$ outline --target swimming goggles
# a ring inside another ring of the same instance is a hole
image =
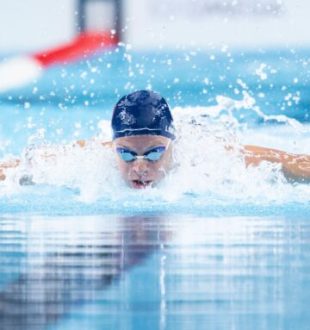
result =
[[[141,159],[146,160],[150,162],[155,162],[159,160],[167,149],[169,147],[161,146],[156,146],[146,152],[142,155],[139,156],[137,153],[129,149],[121,147],[117,147],[116,150],[121,159],[126,162],[132,162],[138,159]]]

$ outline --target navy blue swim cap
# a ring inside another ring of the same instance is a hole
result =
[[[146,90],[140,90],[124,96],[117,102],[114,108],[111,122],[113,133],[113,139],[126,136],[145,135],[160,135],[171,139],[175,138],[174,134],[173,119],[168,105],[165,99],[155,92]]]

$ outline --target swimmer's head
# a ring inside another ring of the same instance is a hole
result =
[[[121,98],[117,103],[114,108],[112,119],[113,143],[119,169],[124,180],[130,187],[138,189],[156,185],[166,174],[170,168],[172,163],[172,142],[175,138],[173,124],[173,119],[168,105],[164,98],[157,93],[150,91],[143,90],[132,93]]]
[[[113,133],[113,139],[126,136],[147,135],[157,135],[166,137],[173,140],[175,138],[174,134],[173,119],[168,105],[165,99],[155,92],[146,90],[140,90],[124,96],[117,102],[114,108],[111,122]]]

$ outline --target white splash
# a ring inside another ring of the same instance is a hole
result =
[[[109,120],[101,120],[98,125],[102,131],[97,139],[89,142],[86,147],[82,148],[75,144],[63,146],[56,146],[37,143],[35,138],[29,142],[33,143],[25,150],[20,168],[8,170],[8,180],[0,184],[0,195],[23,191],[19,181],[21,177],[30,178],[34,183],[67,188],[77,191],[76,198],[85,203],[92,203],[103,198],[113,204],[135,208],[144,203],[150,206],[160,203],[180,203],[190,196],[194,196],[196,205],[224,204],[254,203],[258,205],[271,205],[292,202],[309,203],[310,185],[288,183],[281,171],[281,165],[264,162],[259,166],[246,168],[241,152],[242,144],[250,140],[252,144],[261,144],[266,147],[277,147],[274,142],[284,150],[288,140],[287,134],[275,134],[267,139],[262,139],[262,135],[257,134],[258,128],[252,133],[234,117],[234,111],[242,108],[251,111],[264,120],[273,120],[286,124],[281,127],[292,135],[292,130],[296,132],[295,137],[302,141],[307,138],[309,128],[292,119],[282,115],[276,116],[267,116],[256,106],[255,100],[245,92],[243,100],[235,100],[222,96],[217,97],[218,104],[207,107],[180,107],[173,109],[177,134],[177,138],[174,144],[174,153],[175,167],[157,187],[138,191],[128,188],[122,180],[116,167],[115,156],[111,148],[102,146],[101,141],[110,139]],[[292,142],[289,151],[294,151]],[[41,131],[40,136],[45,134]]]

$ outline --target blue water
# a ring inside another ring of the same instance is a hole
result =
[[[18,184],[20,172],[13,172],[8,183],[0,183],[0,329],[194,329],[199,328],[222,329],[310,329],[310,319],[308,313],[310,285],[309,261],[310,186],[305,184],[287,182],[277,168],[262,167],[241,172],[235,159],[225,158],[198,126],[192,131],[181,130],[184,139],[180,155],[182,160],[197,162],[193,168],[182,167],[158,188],[141,192],[131,191],[120,182],[116,172],[109,172],[109,154],[100,156],[100,149],[61,158],[60,164],[36,163],[38,168],[33,172],[38,184],[22,186]],[[90,139],[94,136],[109,137],[108,123],[113,105],[121,95],[136,89],[151,88],[162,93],[169,101],[179,126],[192,129],[183,117],[206,121],[211,127],[207,134],[216,133],[228,140],[234,133],[242,143],[253,143],[297,152],[310,153],[309,115],[310,111],[310,49],[288,49],[248,52],[222,50],[143,53],[120,49],[115,52],[97,55],[86,61],[49,69],[40,80],[28,86],[0,95],[0,158],[20,157],[25,151],[71,144],[78,139]],[[221,111],[214,118],[210,114],[214,108]],[[221,127],[216,126],[216,121],[225,122]],[[206,151],[206,156],[200,159],[201,151]]]
[[[2,266],[0,318],[2,329],[172,329],[180,328],[191,329],[206,327],[213,329],[308,329],[310,320],[308,310],[310,282],[309,273],[309,216],[295,218],[289,217],[195,217],[188,215],[149,215],[140,216],[87,216],[77,217],[27,216],[1,217],[1,262]]]
[[[172,106],[208,106],[216,104],[216,96],[223,95],[241,100],[243,91],[247,91],[254,97],[257,104],[266,114],[283,114],[304,122],[309,122],[310,97],[308,91],[310,80],[309,49],[290,49],[248,52],[224,51],[189,51],[161,53],[135,53],[120,49],[119,51],[95,56],[84,62],[79,62],[66,67],[54,67],[48,70],[40,80],[24,88],[20,88],[0,96],[0,139],[10,137],[13,132],[19,132],[14,136],[17,142],[5,148],[2,153],[20,151],[28,137],[41,127],[48,127],[46,135],[49,141],[71,141],[76,130],[75,123],[82,122],[79,132],[80,137],[87,138],[97,133],[96,123],[100,119],[110,119],[111,109],[120,96],[137,89],[151,88],[163,94]],[[265,123],[252,112],[239,109],[239,118],[250,124],[263,124]]]

